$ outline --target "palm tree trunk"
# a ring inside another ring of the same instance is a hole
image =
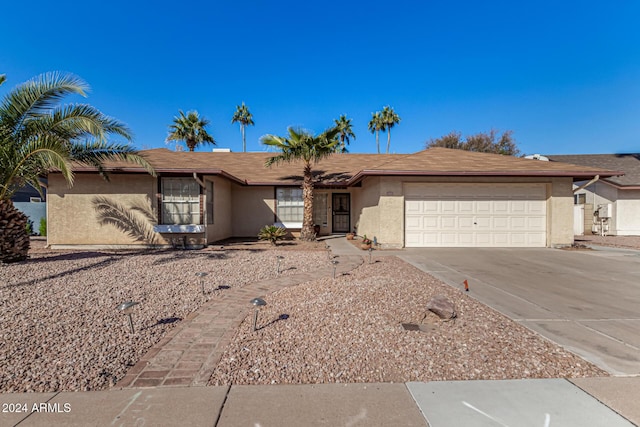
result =
[[[241,130],[243,142],[243,152],[246,152],[246,147],[245,130],[244,125],[241,124]]]
[[[24,214],[16,209],[13,203],[10,199],[0,199],[0,262],[7,263],[27,260],[30,243],[29,237],[26,230],[28,219]]]
[[[377,129],[376,131],[376,141],[377,149],[377,153],[380,154],[379,136],[379,132]]]
[[[304,170],[304,176],[302,188],[303,192],[303,222],[300,237],[301,240],[310,241],[314,241],[316,236],[313,227],[313,183],[312,179],[311,164],[306,164]]]
[[[388,137],[386,153],[388,154],[390,149],[390,128],[388,128]]]

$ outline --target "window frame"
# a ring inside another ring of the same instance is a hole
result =
[[[167,176],[165,177],[160,177],[159,200],[159,225],[175,225],[173,226],[199,225],[203,225],[202,204],[202,189],[196,180],[191,177],[181,176]],[[180,181],[188,183],[189,187],[194,186],[195,191],[185,196],[181,194],[171,194],[166,192],[167,188],[176,189],[167,185],[172,181]],[[188,213],[170,212],[166,207],[171,203],[178,205],[191,205],[188,209]],[[181,219],[175,223],[175,216],[188,215],[190,222]],[[194,220],[197,215],[197,221]],[[181,198],[186,200],[180,200]]]
[[[274,209],[275,219],[276,225],[289,229],[301,229],[304,215],[304,201],[301,187],[280,187],[274,187]],[[281,202],[280,195],[284,196],[283,192],[299,193],[299,200],[292,194],[290,195],[289,200],[283,199]],[[293,210],[299,211],[299,216],[284,214],[285,210],[291,212],[295,211]]]

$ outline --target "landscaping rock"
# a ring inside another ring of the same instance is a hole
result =
[[[451,320],[457,316],[454,303],[446,297],[442,295],[436,295],[428,302],[426,307],[430,311],[434,313],[439,317],[444,320]]]

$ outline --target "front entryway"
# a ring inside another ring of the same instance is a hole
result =
[[[350,231],[350,193],[333,193],[332,198],[332,233],[346,233]]]

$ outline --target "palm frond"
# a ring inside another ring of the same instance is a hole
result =
[[[103,196],[99,196],[92,199],[97,218],[100,225],[112,225],[136,241],[152,244],[157,244],[158,240],[157,233],[153,230],[152,223],[148,221],[148,218],[143,218],[138,215],[136,210],[128,207],[115,200]]]
[[[18,86],[8,94],[0,105],[0,113],[3,117],[3,124],[9,125],[14,129],[19,128],[24,120],[30,117],[35,117],[45,114],[59,103],[62,98],[73,93],[85,96],[90,87],[77,76],[55,72],[43,74]]]
[[[142,156],[131,146],[127,144],[121,144],[96,141],[88,141],[84,143],[75,143],[70,146],[70,156],[72,160],[81,163],[96,167],[103,177],[108,178],[104,173],[103,163],[109,161],[121,161],[138,165],[144,167],[151,176],[156,176],[156,172],[146,159]]]

